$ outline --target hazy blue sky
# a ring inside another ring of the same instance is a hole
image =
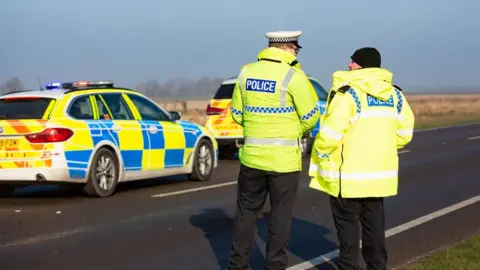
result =
[[[480,61],[480,1],[468,0],[450,0],[360,1],[356,0],[330,1],[311,0],[243,1],[213,0],[209,1],[111,0],[0,0],[0,83],[17,75],[28,88],[38,87],[37,78],[44,80],[112,79],[122,86],[132,87],[148,79],[166,80],[181,77],[198,78],[204,75],[225,77],[236,76],[242,64],[255,60],[258,52],[267,45],[264,32],[278,30],[304,30],[301,42],[304,48],[298,57],[304,69],[330,87],[332,71],[346,68],[352,51],[363,46],[375,46],[382,52],[384,66],[394,72],[394,81],[403,87],[430,85],[479,85],[478,69]]]

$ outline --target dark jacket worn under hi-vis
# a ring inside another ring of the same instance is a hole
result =
[[[268,171],[283,172],[301,171],[301,151],[299,143],[302,136],[311,132],[319,119],[320,111],[317,105],[318,98],[312,85],[296,60],[295,56],[277,48],[271,47],[261,51],[258,56],[258,61],[244,65],[237,79],[232,98],[232,116],[235,122],[242,126],[245,141],[240,151],[239,156],[241,163],[249,167]]]

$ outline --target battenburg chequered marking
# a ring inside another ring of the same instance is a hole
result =
[[[353,88],[350,88],[348,92],[352,95],[353,98],[356,105],[356,112],[357,114],[361,112],[361,104],[358,96]]]
[[[403,100],[400,92],[396,87],[395,89],[398,101],[397,106],[397,113],[400,114],[402,110],[403,104]]]
[[[310,112],[305,115],[301,117],[301,120],[307,120],[314,116],[320,109],[319,105],[317,103],[316,105]]]
[[[200,128],[196,125],[188,122],[182,121],[178,121],[183,128],[183,132],[185,137],[185,144],[186,148],[191,148],[195,147],[196,143],[197,143],[198,139],[202,132]]]
[[[291,106],[287,107],[266,107],[252,106],[249,105],[245,106],[245,111],[253,113],[269,113],[273,114],[286,113],[291,113],[295,111],[295,107]]]
[[[318,157],[321,158],[327,158],[330,156],[328,154],[324,154],[317,151],[316,152]]]
[[[231,107],[231,110],[233,114],[237,115],[241,115],[242,113],[242,111],[240,110],[234,109],[236,108]]]
[[[274,43],[292,42],[299,40],[298,39],[297,37],[296,37],[284,37],[280,38],[269,38],[269,42]]]

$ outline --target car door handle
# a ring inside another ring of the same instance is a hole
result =
[[[121,130],[121,127],[116,125],[113,125],[112,127],[112,131],[117,132]]]
[[[148,128],[149,133],[154,134],[158,132],[158,128],[156,126],[152,125]]]

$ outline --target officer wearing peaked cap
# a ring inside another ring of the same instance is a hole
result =
[[[257,61],[243,66],[238,77],[234,90],[231,109],[233,120],[243,127],[244,143],[239,153],[240,165],[237,189],[237,206],[235,215],[233,236],[228,269],[250,269],[249,259],[255,235],[255,222],[261,212],[268,195],[270,195],[269,232],[266,255],[265,269],[286,269],[287,261],[287,251],[293,207],[296,197],[299,181],[299,174],[302,169],[300,139],[314,128],[320,116],[316,92],[297,60],[297,55],[301,47],[298,41],[302,31],[281,31],[265,33],[269,43],[269,47],[259,52]]]

